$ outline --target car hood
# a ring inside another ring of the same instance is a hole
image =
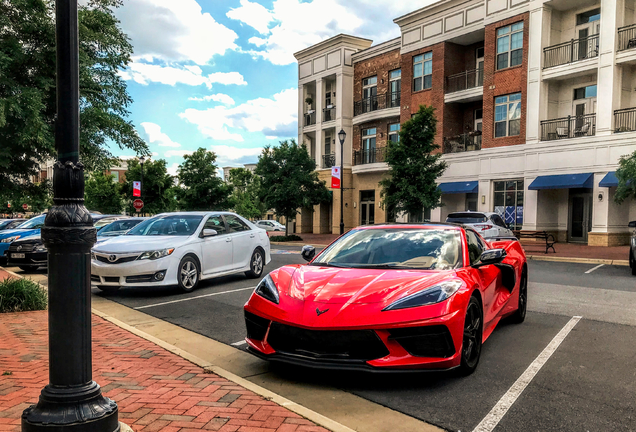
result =
[[[192,241],[192,236],[135,236],[123,235],[118,237],[107,238],[105,241],[101,242],[93,248],[93,252],[116,253],[125,253],[140,252],[164,249],[169,248],[177,248]]]
[[[40,243],[42,242],[40,233],[38,233],[38,234],[26,236],[21,236],[20,239],[16,240],[14,243],[30,242],[35,243]]]
[[[0,239],[11,237],[16,235],[20,235],[20,239],[37,234],[38,236],[40,233],[40,228],[36,228],[38,229],[19,229],[5,230],[0,232]]]
[[[306,265],[284,271],[288,274],[279,278],[279,289],[283,288],[280,283],[285,284],[285,279],[289,280],[285,294],[295,299],[324,304],[359,304],[382,303],[389,304],[402,297],[419,291],[454,276],[455,270],[443,271],[366,269],[346,269]]]

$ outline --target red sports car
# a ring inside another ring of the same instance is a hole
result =
[[[343,235],[314,258],[315,249],[309,245],[303,248],[302,256],[310,262],[306,265],[287,265],[273,271],[262,280],[244,307],[249,351],[264,359],[322,368],[370,370],[374,371],[416,369],[437,370],[457,368],[464,374],[472,373],[478,365],[482,345],[502,318],[509,316],[519,324],[525,320],[527,300],[527,265],[523,250],[515,238],[488,242],[470,228],[458,224],[394,225],[390,224],[357,228]]]

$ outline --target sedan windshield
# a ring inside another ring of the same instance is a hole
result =
[[[352,268],[386,268],[432,270],[445,270],[454,268],[458,265],[460,258],[461,243],[459,230],[391,228],[387,229],[375,229],[355,230],[350,232],[327,249],[312,265],[317,265]]]
[[[44,224],[45,219],[46,215],[43,215],[36,217],[29,220],[23,224],[19,226],[19,229],[35,229],[40,228],[45,225]]]
[[[105,236],[115,236],[120,235],[124,233],[139,224],[143,219],[125,219],[123,220],[115,221],[104,227],[98,232],[98,237]]]
[[[202,220],[202,216],[188,215],[171,215],[169,216],[160,216],[144,221],[125,234],[127,235],[146,236],[189,236],[194,233]]]

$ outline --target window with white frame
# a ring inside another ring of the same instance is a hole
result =
[[[514,24],[497,29],[497,52],[496,65],[498,70],[522,64],[523,44],[523,22],[519,22]]]
[[[363,79],[362,83],[363,89],[363,113],[372,111],[377,110],[377,77],[376,76]]]
[[[495,137],[515,136],[520,134],[521,104],[521,93],[509,94],[511,95],[500,96],[495,98]]]
[[[120,174],[119,171],[111,171],[112,178],[114,182],[118,183],[120,178],[119,175]]]
[[[413,87],[414,91],[431,88],[432,86],[432,52],[428,52],[414,57],[413,58],[413,80],[414,78]]]
[[[396,123],[394,124],[389,124],[388,131],[389,129],[388,135],[389,141],[396,143],[399,142],[399,134],[401,127],[400,123]]]
[[[368,128],[362,130],[362,163],[372,163],[375,157],[376,137],[376,128]]]

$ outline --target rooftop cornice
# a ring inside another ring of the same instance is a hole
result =
[[[308,57],[310,57],[324,50],[330,49],[337,45],[348,46],[358,49],[366,49],[372,44],[372,40],[349,35],[344,34],[340,34],[320,42],[300,51],[294,53],[294,57],[299,61]]]

